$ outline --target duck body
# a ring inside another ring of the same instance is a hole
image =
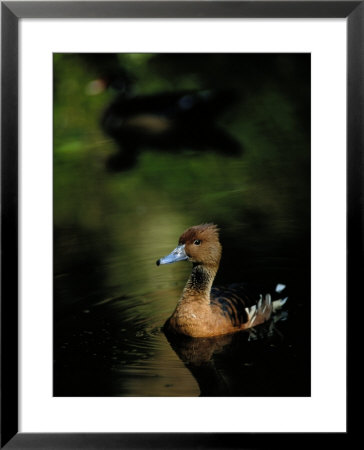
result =
[[[222,248],[219,241],[218,228],[213,224],[203,224],[188,229],[181,236],[177,248],[169,255],[157,261],[157,265],[171,263],[184,260],[190,260],[193,264],[193,269],[175,309],[172,315],[165,324],[166,331],[193,337],[209,337],[233,333],[242,330],[261,324],[268,320],[274,312],[282,307],[288,298],[284,295],[285,285],[281,284],[268,287],[249,286],[245,283],[236,283],[224,288],[214,287],[213,282],[219,266]]]

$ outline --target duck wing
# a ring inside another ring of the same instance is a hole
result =
[[[286,292],[286,286],[280,283],[275,285],[261,286],[245,283],[236,283],[223,287],[217,287],[213,286],[211,290],[210,299],[211,304],[219,307],[230,319],[234,326],[238,326],[245,323],[250,322],[253,326],[255,318],[259,315],[268,313],[267,308],[271,311],[269,312],[274,312],[282,307],[288,298]]]

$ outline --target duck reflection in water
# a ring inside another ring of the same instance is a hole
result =
[[[118,148],[117,152],[110,157],[107,163],[108,168],[113,171],[120,171],[132,168],[136,164],[139,153],[145,148],[158,151],[171,152],[186,150],[203,151],[211,149],[227,155],[237,156],[241,151],[241,145],[237,140],[216,123],[217,116],[233,104],[237,95],[231,91],[201,90],[199,91],[164,92],[151,95],[135,96],[127,92],[121,93],[109,106],[104,113],[100,123],[105,133],[114,139]]]
[[[200,390],[200,396],[270,396],[274,391],[274,386],[279,389],[282,378],[277,370],[277,360],[273,357],[278,348],[286,345],[284,336],[276,323],[285,321],[288,315],[287,311],[280,311],[268,322],[258,327],[232,334],[205,338],[193,338],[186,336],[177,335],[164,328],[165,335],[172,348],[196,380]]]

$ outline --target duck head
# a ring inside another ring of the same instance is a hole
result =
[[[222,249],[222,247],[219,241],[219,229],[215,224],[209,223],[190,227],[180,236],[178,246],[168,255],[160,259],[156,263],[157,265],[164,264],[169,264],[180,261],[186,260],[191,261],[195,265],[199,265],[215,267],[219,265]]]

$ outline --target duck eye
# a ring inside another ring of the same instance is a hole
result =
[[[199,240],[195,240],[194,243],[194,245],[200,245],[201,241]]]

